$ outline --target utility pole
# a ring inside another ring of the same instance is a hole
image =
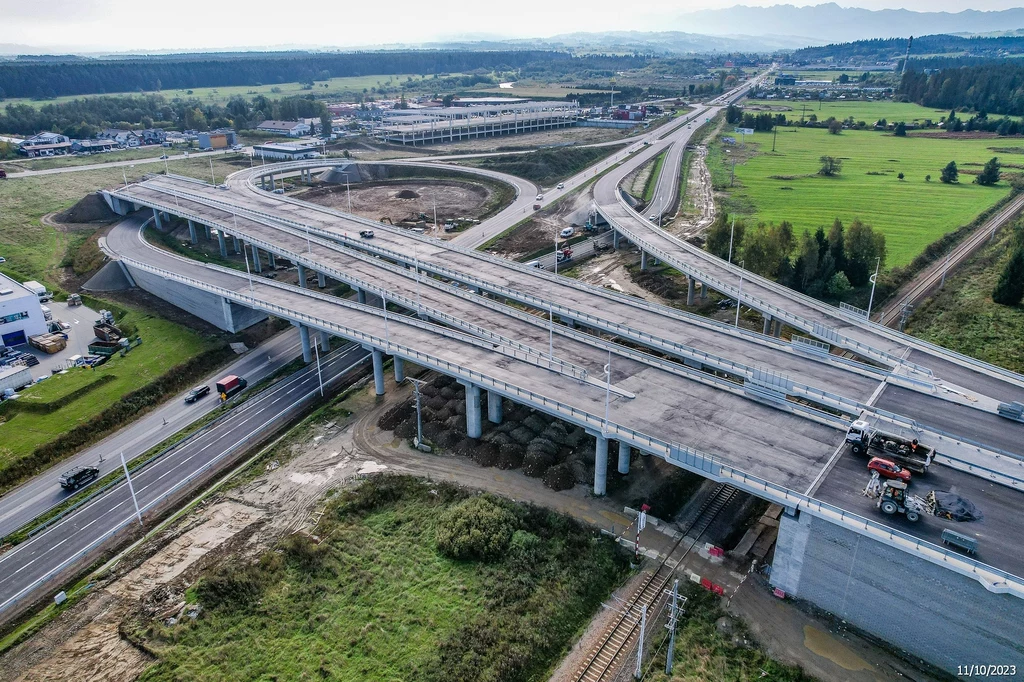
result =
[[[940,288],[943,288],[945,282],[950,260],[950,253],[947,254],[944,264],[943,271],[940,284]]]
[[[414,388],[417,419],[417,437],[414,446],[422,451],[430,451],[423,445],[422,434],[421,399],[420,388],[428,382],[410,377],[405,378],[412,383]]]
[[[120,454],[121,461],[132,500],[135,508],[137,519],[140,525],[143,526],[143,523],[135,492],[131,480],[129,471],[122,451]]]
[[[665,627],[670,630],[670,639],[667,651],[665,674],[671,676],[673,665],[673,659],[676,629],[680,609],[678,605],[679,596],[678,591],[679,582],[677,578],[673,584],[671,595],[670,613],[668,622]]]
[[[212,155],[209,159],[209,161],[211,173],[212,184],[215,185],[217,184],[215,178],[212,160]]]
[[[732,221],[732,225],[731,228],[729,248],[728,258],[727,262],[731,265],[731,258],[733,250],[733,246],[735,225],[736,219],[734,214]]]
[[[743,273],[743,269],[745,260],[740,261],[741,274],[740,272],[739,292],[737,298],[736,305],[736,309],[735,326],[738,327],[738,323],[740,314],[741,300],[742,295]]]
[[[642,676],[642,662],[644,647],[645,633],[647,613],[647,606],[645,603],[642,608],[640,623],[640,629],[638,645],[636,668],[635,670],[634,677],[639,680]]]
[[[324,390],[322,378],[321,367],[319,355],[319,348],[320,344],[318,341],[313,344],[316,361],[317,371],[319,384],[319,388],[321,397],[324,397]]]
[[[871,312],[878,274],[880,263],[880,257],[876,257],[876,269],[874,274],[869,278],[872,284],[871,293],[869,299],[869,303],[867,311],[867,317],[869,322],[870,320]]]
[[[774,153],[776,150],[776,142],[777,138],[778,124],[776,123],[773,127],[773,143],[772,152]]]

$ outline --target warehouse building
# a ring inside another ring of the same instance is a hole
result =
[[[575,125],[580,113],[578,102],[527,102],[473,106],[443,107],[385,111],[380,121],[373,125],[372,134],[379,139],[389,142],[414,145],[456,141],[511,134],[519,134]]]
[[[293,144],[279,144],[267,143],[269,144],[253,145],[253,157],[257,159],[293,161],[314,158],[318,158],[320,154],[317,147],[305,145]]]
[[[38,295],[0,272],[0,346],[18,346],[28,343],[28,337],[48,332]]]

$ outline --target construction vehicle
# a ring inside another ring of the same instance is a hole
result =
[[[556,258],[557,262],[566,262],[572,260],[573,250],[569,247],[565,247],[557,252]]]
[[[389,224],[393,226],[394,224],[391,218],[387,216],[382,216],[378,221],[378,222],[383,224],[385,221]]]
[[[78,466],[62,474],[59,478],[60,485],[67,490],[75,490],[85,485],[99,477],[99,468],[88,466]]]
[[[908,485],[905,481],[893,480],[882,480],[876,472],[872,472],[872,477],[865,491],[865,495],[872,497],[877,495],[876,507],[886,515],[904,514],[909,522],[918,522],[923,515],[933,515],[935,510],[934,502],[908,493]]]
[[[67,299],[67,303],[68,307],[74,307],[82,305],[82,300],[80,294],[70,294]]]
[[[876,429],[865,420],[855,420],[849,428],[846,437],[846,442],[851,443],[853,454],[858,455],[868,454],[890,460],[915,473],[925,474],[932,461],[934,449],[920,443],[916,438],[910,439]]]

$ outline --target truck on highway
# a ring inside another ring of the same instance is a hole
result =
[[[99,469],[91,466],[78,466],[62,474],[59,478],[60,485],[67,490],[75,490],[85,485],[99,477]]]
[[[846,442],[851,443],[853,454],[858,455],[867,454],[872,457],[881,457],[895,462],[904,468],[916,473],[925,474],[933,459],[934,449],[920,443],[916,438],[910,439],[877,429],[864,420],[856,420],[851,424],[846,435]]]
[[[226,400],[247,387],[247,381],[243,378],[233,375],[228,375],[217,381],[215,386],[218,394],[222,400]]]

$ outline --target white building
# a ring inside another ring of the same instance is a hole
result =
[[[253,145],[253,157],[256,159],[265,159],[284,160],[288,161],[315,158],[319,157],[320,153],[317,147],[294,144],[278,144],[268,143],[260,145]]]
[[[16,346],[28,343],[28,337],[46,333],[47,327],[38,296],[14,280],[0,273],[0,345],[9,346]]]
[[[303,121],[289,121],[267,120],[262,122],[257,126],[256,130],[260,132],[265,132],[283,135],[290,137],[300,137],[304,135],[310,134],[310,124]]]

